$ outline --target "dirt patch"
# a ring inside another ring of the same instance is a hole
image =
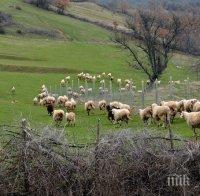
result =
[[[12,60],[27,61],[45,61],[45,59],[33,59],[25,57],[19,56],[10,55],[4,54],[0,54],[0,59]]]
[[[78,73],[81,71],[72,69],[60,67],[57,68],[53,67],[38,67],[28,66],[12,65],[6,65],[0,64],[0,71],[14,72],[29,73],[63,73],[61,74],[66,73]],[[85,72],[89,72],[90,71],[84,70]]]

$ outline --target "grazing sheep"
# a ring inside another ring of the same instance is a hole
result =
[[[129,111],[126,109],[117,109],[113,108],[109,105],[106,106],[106,107],[108,114],[108,120],[112,122],[117,123],[120,121],[126,121],[124,122],[128,123],[128,121],[130,118],[130,111]]]
[[[193,112],[200,112],[200,101],[197,101],[193,106]]]
[[[196,135],[196,128],[200,128],[200,112],[191,112],[191,113],[183,111],[181,114],[181,118],[184,118],[186,121],[188,125],[189,126],[191,127],[195,135]]]
[[[152,116],[155,121],[161,121],[159,120],[163,121],[163,122],[165,126],[165,127],[170,124],[170,108],[167,106],[159,106],[155,103],[151,105],[152,109]]]
[[[91,100],[85,103],[85,111],[86,109],[88,116],[90,113],[90,111],[95,109],[95,105],[94,101]]]
[[[70,101],[72,104],[72,109],[75,110],[77,102],[76,104],[76,101],[72,98],[71,97]]]
[[[98,106],[100,110],[105,110],[106,109],[106,105],[107,105],[105,100],[101,100],[100,102],[99,100]]]
[[[16,91],[15,87],[13,86],[11,89],[11,93],[14,95]]]
[[[131,119],[130,116],[130,111],[126,109],[115,109],[108,105],[107,104],[106,108],[108,112],[108,117],[109,121],[111,121],[113,123],[118,123],[120,121],[124,121],[128,124],[129,119]]]
[[[36,96],[33,100],[33,104],[36,105],[38,104],[38,98]]]
[[[120,109],[120,105],[123,103],[116,101],[113,101],[112,103],[111,101],[109,105],[113,108],[118,109]]]
[[[86,91],[83,87],[81,90],[80,88],[80,92],[83,96],[86,92]]]
[[[75,113],[73,112],[69,112],[68,114],[67,112],[65,116],[68,123],[68,125],[72,125],[75,126]]]
[[[110,102],[110,106],[113,108],[118,109],[126,109],[130,111],[131,111],[131,108],[128,104],[124,104],[120,102],[114,101],[115,102]]]
[[[143,119],[143,122],[147,124],[148,121],[151,117],[152,119],[152,108],[153,107],[149,106],[144,109],[139,109],[139,114],[142,121]]]
[[[118,84],[121,84],[122,83],[122,79],[118,78],[117,81]]]
[[[62,110],[54,110],[53,113],[53,120],[58,124],[62,122],[64,115],[64,111]]]
[[[180,101],[176,101],[177,108],[177,112],[181,114],[182,112],[183,110],[184,112],[184,101],[182,100]]]
[[[88,93],[92,93],[93,89],[92,88],[88,88],[87,91]]]
[[[68,101],[68,97],[65,95],[63,96],[59,96],[57,100],[57,103],[60,105],[64,106],[65,102]]]
[[[170,110],[170,122],[172,123],[176,115],[178,110],[177,107],[177,103],[174,101],[164,102],[166,101],[161,101],[161,105],[164,106],[168,106]]]
[[[70,76],[68,76],[64,79],[68,82],[70,80]]]
[[[64,79],[62,79],[60,83],[61,86],[64,87],[65,87],[65,83],[66,84]]]
[[[194,104],[197,102],[197,99],[191,99],[189,100],[183,100],[184,106],[184,111],[188,112],[192,112]]]
[[[43,93],[38,94],[38,99],[43,99],[48,96],[48,93],[47,92],[43,92]]]

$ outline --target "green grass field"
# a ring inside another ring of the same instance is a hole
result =
[[[130,57],[115,46],[110,40],[111,33],[103,29],[90,24],[79,21],[34,7],[25,3],[21,0],[0,0],[0,10],[12,14],[15,25],[6,28],[6,34],[0,36],[0,124],[7,123],[7,124],[15,122],[23,117],[28,119],[32,125],[40,126],[50,125],[53,123],[51,118],[47,114],[46,109],[39,106],[33,106],[32,100],[37,95],[42,84],[49,86],[59,85],[60,80],[69,74],[76,82],[76,74],[80,72],[88,72],[94,74],[105,72],[107,73],[111,72],[115,78],[131,78],[139,90],[141,87],[141,80],[147,79],[143,73],[128,66],[126,60]],[[77,124],[75,128],[66,128],[66,132],[72,140],[74,133],[81,142],[87,142],[94,139],[97,120],[101,118],[101,129],[103,134],[109,131],[115,131],[117,127],[110,124],[106,118],[106,113],[96,110],[94,115],[87,117],[83,105],[79,105],[76,112],[77,116]],[[193,81],[195,74],[191,72],[188,65],[195,60],[193,57],[185,56],[181,54],[176,54],[170,62],[169,66],[161,78],[162,85],[167,85],[170,75],[175,80],[183,80],[189,76]],[[51,31],[56,31],[62,36],[59,38],[52,38],[42,35],[36,35],[27,33],[20,35],[15,32],[19,28],[23,29],[33,28]],[[185,137],[192,137],[192,132],[183,120],[177,119],[173,125],[173,129],[176,133]],[[128,127],[136,129],[143,127],[142,121],[135,115]],[[16,95],[12,97],[10,91],[13,85],[16,89]],[[12,5],[20,5],[23,10],[16,10]],[[167,134],[167,131],[161,128],[159,132]],[[49,68],[54,68],[55,72],[50,72]],[[175,65],[181,66],[181,69],[176,69]],[[17,100],[17,103],[12,103],[13,99]]]

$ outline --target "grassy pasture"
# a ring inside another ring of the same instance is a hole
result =
[[[39,36],[29,34],[21,35],[16,34],[16,30],[20,27],[16,25],[6,28],[7,34],[0,36],[0,124],[7,123],[12,123],[24,117],[28,119],[32,125],[52,125],[52,120],[47,115],[46,109],[38,106],[33,106],[32,102],[33,98],[37,95],[42,84],[49,86],[59,85],[61,79],[70,74],[75,82],[76,80],[76,74],[80,72],[88,72],[94,74],[105,72],[111,72],[115,78],[132,78],[138,90],[141,88],[141,80],[147,80],[146,76],[140,71],[132,68],[128,66],[126,60],[130,58],[126,53],[122,51],[109,41],[110,33],[98,27],[50,12],[39,9],[24,3],[20,0],[0,0],[0,10],[7,12],[12,14],[14,22],[24,29],[31,28],[37,28],[50,31],[53,30],[57,31],[62,35],[62,39],[50,39],[49,37]],[[77,107],[77,124],[75,128],[66,128],[66,132],[72,141],[74,133],[80,142],[87,142],[94,139],[97,120],[101,118],[101,127],[102,133],[110,131],[115,131],[118,126],[111,125],[106,118],[106,114],[97,110],[94,115],[87,117],[82,104]],[[167,85],[170,75],[176,80],[183,80],[189,76],[193,81],[195,76],[189,69],[189,64],[196,59],[192,57],[186,56],[177,53],[170,62],[170,65],[161,78],[162,85]],[[192,137],[192,133],[184,121],[180,119],[176,119],[173,128],[174,132],[189,138]],[[129,125],[128,128],[141,128],[143,125],[138,116],[134,116]],[[12,86],[16,86],[16,94],[14,97],[9,93]],[[8,5],[16,5],[20,5],[23,10],[18,10]],[[167,134],[167,131],[161,128],[157,131]],[[17,103],[11,103],[13,99],[17,100]],[[181,69],[177,69],[175,65],[181,66]],[[153,126],[150,128],[154,129],[157,127]],[[126,126],[121,127],[127,128]]]

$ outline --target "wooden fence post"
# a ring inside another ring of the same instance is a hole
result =
[[[172,76],[170,76],[170,90],[169,88],[170,92],[170,99],[173,99],[173,91],[172,80]]]
[[[173,134],[171,129],[171,125],[169,125],[169,135],[170,143],[171,151],[174,151],[174,147],[173,138]]]
[[[26,128],[27,130],[27,123],[26,119],[22,119],[21,124],[21,129],[23,141],[24,147],[23,145],[22,154],[22,168],[24,185],[24,191],[26,194],[29,193],[29,188],[30,186],[29,187],[28,175],[26,167],[26,160],[25,156],[26,157],[24,149],[26,149],[26,143],[28,138],[27,137]]]
[[[158,105],[158,80],[156,78],[155,85],[155,94],[156,102]]]
[[[144,101],[145,97],[144,92],[144,81],[142,81],[142,91],[141,95],[142,103],[142,107],[143,109],[145,104],[144,103],[145,99]]]
[[[187,79],[187,99],[189,99],[190,91],[189,80],[189,76]]]

